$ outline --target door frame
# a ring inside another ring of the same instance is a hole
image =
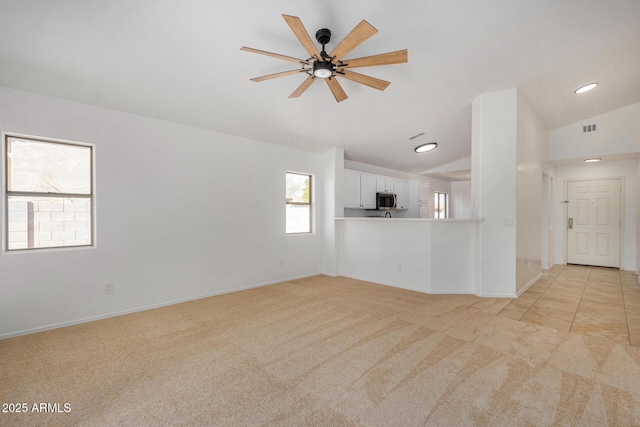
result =
[[[564,195],[562,203],[564,206],[563,221],[562,225],[564,229],[564,256],[565,264],[567,264],[568,258],[568,229],[567,225],[568,221],[568,188],[569,182],[581,182],[603,180],[614,180],[616,179],[620,181],[620,228],[619,251],[619,269],[624,271],[624,256],[625,236],[624,232],[625,218],[625,183],[624,176],[615,176],[611,177],[596,177],[573,179],[564,179]]]
[[[548,270],[555,264],[554,260],[555,236],[554,187],[554,177],[544,172],[542,173],[541,212],[541,269]]]

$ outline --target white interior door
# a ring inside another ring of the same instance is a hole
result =
[[[588,181],[568,181],[567,238],[567,263],[611,267],[620,267],[621,205],[621,179],[603,179]]]

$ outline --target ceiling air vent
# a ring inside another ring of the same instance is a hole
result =
[[[583,133],[589,132],[593,132],[596,131],[596,124],[593,124],[589,125],[584,125],[583,128]]]

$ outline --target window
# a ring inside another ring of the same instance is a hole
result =
[[[297,173],[286,172],[286,233],[290,234],[301,233],[310,233],[312,230],[312,213],[311,204],[312,196],[311,192],[312,186],[312,175]]]
[[[448,197],[447,193],[443,193],[435,192],[435,203],[434,208],[435,206],[434,218],[448,218],[448,212],[447,205]]]
[[[5,140],[5,201],[6,211],[5,234],[5,248],[10,251],[43,248],[81,246],[93,245],[93,147],[88,145],[6,135]]]

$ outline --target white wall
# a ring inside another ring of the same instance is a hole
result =
[[[316,234],[285,236],[284,199],[286,170],[309,172],[315,175],[315,193],[319,201],[331,198],[332,191],[326,191],[333,179],[324,176],[332,171],[331,158],[248,139],[0,87],[0,131],[84,142],[96,145],[96,248],[51,250],[0,254],[0,338],[50,327],[237,289],[330,271],[331,263],[322,263],[322,256],[332,256],[329,249],[321,249],[325,211],[316,209]],[[113,295],[104,295],[104,285],[107,281],[115,285]]]
[[[471,169],[472,164],[472,160],[471,156],[465,158],[454,161],[450,163],[439,166],[422,172],[424,174],[431,174],[456,173],[468,173]]]
[[[516,212],[517,98],[516,89],[482,94],[473,101],[472,108],[472,173],[471,196],[473,217],[485,219],[480,228],[480,261],[477,273],[481,278],[480,294],[490,296],[515,296],[516,264],[516,233],[515,228]]]
[[[637,158],[640,154],[640,103],[632,105],[578,122],[549,132],[549,160],[556,162],[556,178],[554,184],[555,263],[566,263],[565,237],[566,205],[560,203],[566,196],[566,181],[574,179],[595,179],[609,177],[623,177],[625,192],[623,250],[623,268],[627,270],[637,270],[640,263],[640,254],[638,250],[638,229],[640,225],[637,213],[640,208],[637,190],[640,186],[639,179]],[[583,159],[592,157],[601,157],[605,161],[587,164],[570,162],[573,159]],[[583,125],[597,124],[596,132],[583,132]]]
[[[541,230],[541,245],[542,249],[541,262],[541,268],[547,270],[553,266],[554,262],[554,240],[555,232],[553,210],[554,205],[553,196],[553,187],[554,177],[545,173],[542,177],[542,195],[541,199],[542,205]]]
[[[522,96],[518,93],[517,106],[517,117],[516,202],[516,290],[519,295],[541,274],[542,238],[542,210],[544,206],[542,196],[542,166],[548,157],[547,130],[541,121]]]
[[[451,211],[451,218],[471,218],[471,180],[467,181],[457,181],[451,182],[451,195],[450,199]]]
[[[624,217],[623,232],[621,236],[622,244],[622,255],[623,270],[636,270],[637,262],[636,240],[637,232],[638,161],[634,159],[616,161],[605,161],[594,163],[585,163],[556,166],[555,171],[554,197],[555,213],[555,264],[566,264],[566,205],[561,202],[567,198],[566,186],[567,180],[574,180],[608,178],[622,177],[624,189],[624,204],[623,209]]]
[[[405,172],[381,167],[353,161],[348,160],[344,160],[344,168],[346,169],[373,174],[392,177],[402,179],[416,179],[423,178],[422,176]]]
[[[317,201],[318,209],[322,209],[322,214],[319,218],[323,221],[322,240],[322,265],[321,270],[323,274],[336,277],[337,273],[336,253],[338,243],[336,237],[335,221],[334,218],[343,216],[344,208],[344,151],[341,149],[331,149],[322,155],[323,174],[322,199]]]
[[[636,223],[636,260],[635,269],[636,273],[640,272],[640,198],[638,193],[640,193],[640,158],[636,163],[637,172],[636,183]],[[638,278],[640,281],[640,274]]]
[[[632,105],[597,116],[549,132],[549,161],[556,161],[570,159],[596,157],[615,155],[622,155],[640,152],[640,103]],[[597,124],[596,132],[583,133],[583,125],[589,125]]]

